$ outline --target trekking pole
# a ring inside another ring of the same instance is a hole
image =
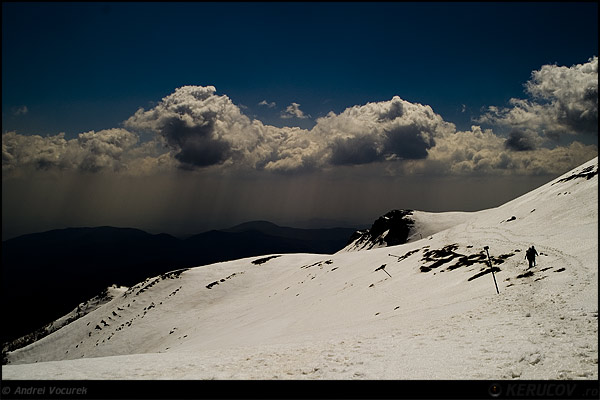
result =
[[[499,292],[496,280],[493,269],[490,256],[488,251],[489,247],[490,246],[484,246],[484,248],[486,251],[488,257],[488,261],[491,271],[494,281],[497,293],[498,295],[499,293]]]
[[[388,276],[392,277],[385,269],[386,264],[383,264],[383,265],[377,268],[374,272],[379,270],[383,270],[383,272],[385,272]]]

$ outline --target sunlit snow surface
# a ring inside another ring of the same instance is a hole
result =
[[[8,355],[10,364],[2,367],[3,379],[426,379],[598,379],[598,181],[597,158],[533,191],[498,208],[471,213],[459,213],[443,220],[456,220],[456,225],[435,233],[435,213],[421,217],[423,238],[403,245],[328,255],[302,254],[256,257],[199,267],[147,279],[97,309],[44,338]],[[525,250],[534,244],[539,254],[537,266],[526,272]],[[484,246],[489,246],[500,295],[486,265]]]

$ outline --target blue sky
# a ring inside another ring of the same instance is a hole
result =
[[[54,134],[63,131],[72,136],[87,130],[112,128],[127,118],[139,107],[146,107],[184,85],[214,85],[219,93],[228,95],[236,104],[248,107],[247,113],[262,118],[265,123],[310,126],[313,118],[371,101],[385,101],[397,95],[409,101],[432,105],[433,110],[465,129],[471,125],[470,118],[486,106],[504,104],[509,98],[522,96],[523,84],[534,70],[545,64],[569,65],[584,62],[597,52],[597,3],[345,3],[138,3],[3,3],[3,131],[16,130],[24,134]],[[278,111],[296,101],[311,120],[280,120],[279,113],[256,106],[261,101],[276,102]],[[15,117],[14,110],[27,106],[28,114]]]
[[[392,208],[415,208],[425,210],[475,210],[500,204],[597,155],[597,75],[598,31],[597,2],[481,2],[382,2],[266,2],[36,3],[2,2],[2,34],[3,235],[73,225],[121,225],[173,232],[192,232],[261,218],[283,223],[319,218],[351,223],[369,222]],[[309,200],[298,195],[308,187],[313,191]],[[273,193],[266,201],[263,192]]]

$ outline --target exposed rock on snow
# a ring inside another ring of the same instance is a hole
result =
[[[252,264],[259,265],[264,263],[272,259],[279,257],[278,255],[274,255],[276,256],[271,256],[257,259],[253,261],[252,260]]]
[[[466,212],[454,212],[434,213],[412,210],[393,210],[377,219],[369,229],[356,231],[349,240],[348,244],[339,252],[357,251],[398,245],[427,238],[436,233],[465,222],[475,214]]]
[[[413,210],[392,210],[375,221],[370,229],[357,231],[351,237],[347,245],[342,251],[364,250],[381,247],[392,246],[406,243],[410,233],[414,225],[414,221],[409,217],[413,214]]]
[[[588,180],[592,178],[598,174],[598,165],[591,165],[584,168],[581,168],[574,171],[569,175],[565,177],[554,182],[553,185],[558,183],[565,182],[575,179],[580,179],[584,178]]]

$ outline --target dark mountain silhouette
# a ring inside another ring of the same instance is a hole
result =
[[[292,239],[300,245],[301,243],[308,248],[315,249],[311,252],[322,253],[332,253],[341,249],[346,243],[342,243],[339,239],[344,238],[344,242],[346,242],[355,230],[354,228],[304,229],[286,227],[282,227],[266,221],[254,221],[246,223],[224,230],[224,232],[237,232],[258,231],[268,235],[288,239]]]
[[[177,269],[254,256],[279,253],[315,253],[332,254],[343,247],[354,230],[349,228],[313,229],[307,230],[281,227],[265,221],[257,221],[239,225],[226,230],[213,230],[181,239],[165,234],[153,235],[138,229],[109,227],[79,228],[70,228],[25,235],[2,242],[2,298],[5,323],[1,333],[3,343],[28,333],[69,312],[80,303],[96,295],[112,284],[130,286],[148,277]]]

